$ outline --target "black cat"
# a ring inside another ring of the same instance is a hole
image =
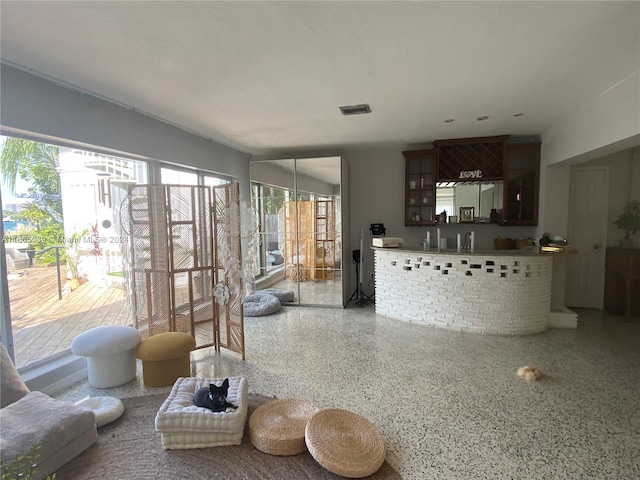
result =
[[[236,408],[238,407],[226,401],[229,385],[229,380],[227,377],[223,382],[222,386],[218,387],[214,384],[209,384],[209,388],[205,387],[199,389],[194,395],[194,404],[199,407],[204,407],[216,412],[220,412],[224,411],[228,408]]]

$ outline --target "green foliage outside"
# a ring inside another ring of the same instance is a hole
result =
[[[78,279],[79,267],[81,253],[83,250],[80,246],[84,238],[89,234],[89,230],[85,229],[84,231],[72,234],[65,244],[66,248],[60,249],[59,253],[61,261],[66,265],[67,272],[72,279]],[[37,257],[37,264],[42,265],[56,264],[56,254],[54,249],[53,249]],[[61,242],[59,245],[63,245]]]
[[[11,193],[15,193],[16,184],[19,177],[32,182],[27,192],[33,196],[33,200],[22,210],[18,212],[3,212],[3,216],[18,222],[25,220],[29,222],[30,226],[17,232],[5,233],[4,243],[28,243],[30,249],[41,250],[47,246],[64,244],[64,240],[60,179],[57,169],[59,165],[59,149],[55,146],[14,137],[7,137],[2,144],[0,154],[0,166],[1,178]]]
[[[25,228],[18,231],[5,233],[4,240],[5,243],[28,243],[31,250],[40,251],[48,246],[57,245],[65,245],[63,225],[56,222],[49,222],[44,226],[39,227],[41,228],[29,227]]]
[[[277,214],[283,206],[286,198],[286,191],[282,188],[265,185],[260,185],[256,183],[252,183],[252,199],[253,207],[257,208],[255,203],[258,199],[262,191],[262,195],[261,199],[263,212],[265,214]]]

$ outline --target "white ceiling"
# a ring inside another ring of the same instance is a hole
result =
[[[417,144],[439,139],[505,134],[538,136],[565,115],[588,102],[640,68],[640,2],[176,2],[4,2],[0,2],[1,26],[1,56],[3,61],[125,105],[254,155],[380,145]],[[369,102],[372,114],[343,117],[337,107]],[[480,115],[489,115],[489,120],[477,121]]]

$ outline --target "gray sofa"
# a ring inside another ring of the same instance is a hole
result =
[[[38,465],[30,478],[34,480],[44,479],[64,464],[92,445],[97,441],[97,432],[94,411],[66,402],[56,400],[40,392],[31,392],[19,375],[4,346],[0,344],[0,457],[4,468],[15,463],[18,457],[32,454],[34,448],[38,447],[37,457],[32,461]]]

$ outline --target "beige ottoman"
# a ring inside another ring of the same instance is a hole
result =
[[[172,386],[179,377],[190,377],[190,352],[195,349],[196,343],[194,338],[188,334],[177,332],[167,332],[152,336],[143,340],[137,348],[135,356],[143,361],[143,378],[145,386],[156,387]]]
[[[268,454],[285,456],[290,455],[295,455],[305,452],[307,448],[305,442],[305,428],[308,421],[318,410],[311,402],[297,399],[282,399],[268,402],[257,408],[249,418],[249,437],[252,444],[259,450]]]

